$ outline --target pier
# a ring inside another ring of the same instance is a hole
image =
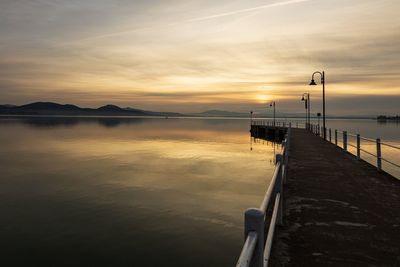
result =
[[[321,130],[311,125],[307,129],[293,128],[288,124],[282,151],[278,156],[276,170],[261,207],[247,210],[245,214],[245,245],[236,266],[400,266],[400,180],[383,171],[381,164],[383,160],[393,163],[393,159],[384,159],[380,154],[381,141],[377,139],[376,166],[366,162],[360,158],[360,135],[355,135],[358,141],[356,145],[357,153],[353,155],[347,151],[347,133],[343,131],[342,145],[338,147],[337,134],[333,139],[331,129],[326,141],[319,136]],[[258,123],[252,125],[251,130],[253,136],[263,131],[257,128],[265,128],[264,132],[273,131],[277,126]],[[248,257],[250,245],[249,237],[259,237],[252,253]],[[256,223],[261,221],[262,216],[262,226]]]

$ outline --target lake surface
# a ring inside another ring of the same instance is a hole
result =
[[[273,172],[275,145],[265,142],[250,143],[249,120],[195,119],[82,118],[1,118],[0,123],[0,159],[1,179],[0,204],[1,216],[0,225],[1,259],[2,265],[59,266],[234,266],[241,250],[243,239],[243,213],[246,208],[259,207]]]
[[[259,207],[274,169],[274,155],[280,146],[262,141],[249,139],[249,120],[232,119],[78,118],[0,118],[0,188],[0,205],[1,215],[0,226],[1,258],[2,265],[77,266],[234,266],[243,244],[243,213],[248,207]],[[385,141],[400,145],[399,124],[380,124],[372,120],[328,120],[328,127],[344,130],[371,138],[381,137]],[[389,155],[394,160],[400,160],[398,151]]]

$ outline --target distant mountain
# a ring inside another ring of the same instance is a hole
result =
[[[11,109],[26,110],[47,110],[52,111],[50,110],[65,111],[73,111],[80,110],[80,108],[74,105],[67,104],[65,105],[49,102],[37,102],[33,103],[24,105],[18,107],[18,106],[11,107]]]
[[[0,105],[0,114],[5,115],[62,115],[66,116],[70,115],[75,116],[140,116],[184,116],[178,113],[160,112],[146,111],[138,109],[128,108],[122,108],[115,105],[107,105],[100,107],[96,109],[90,108],[82,108],[74,105],[68,104],[61,104],[50,102],[37,102],[33,103],[20,106],[6,105]]]
[[[123,109],[115,105],[108,104],[108,105],[103,106],[98,108],[97,111],[106,112],[125,112],[129,111],[127,109]]]

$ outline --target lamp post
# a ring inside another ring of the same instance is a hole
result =
[[[276,107],[275,101],[274,101],[270,103],[270,107],[273,107],[273,119],[274,117],[273,123],[274,128],[276,124],[276,112],[275,105]]]
[[[302,98],[302,99],[300,100],[305,101],[306,117],[306,128],[309,129],[310,127],[310,93],[303,93]]]
[[[318,134],[320,137],[320,128],[321,130],[320,125],[320,121],[321,113],[318,112],[317,114],[318,120]]]
[[[315,74],[320,74],[321,76],[321,81],[323,88],[323,137],[325,141],[326,139],[326,131],[325,114],[325,75],[324,71],[322,72],[317,71],[312,74],[312,79],[310,83],[310,85],[317,85],[314,79]]]

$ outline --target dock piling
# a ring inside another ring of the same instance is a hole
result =
[[[360,134],[357,134],[357,159],[360,160]]]
[[[337,134],[337,129],[335,129],[335,145],[339,144],[338,143],[338,134],[337,136],[338,132]]]
[[[346,152],[347,150],[347,131],[344,131],[343,134],[343,148]]]

